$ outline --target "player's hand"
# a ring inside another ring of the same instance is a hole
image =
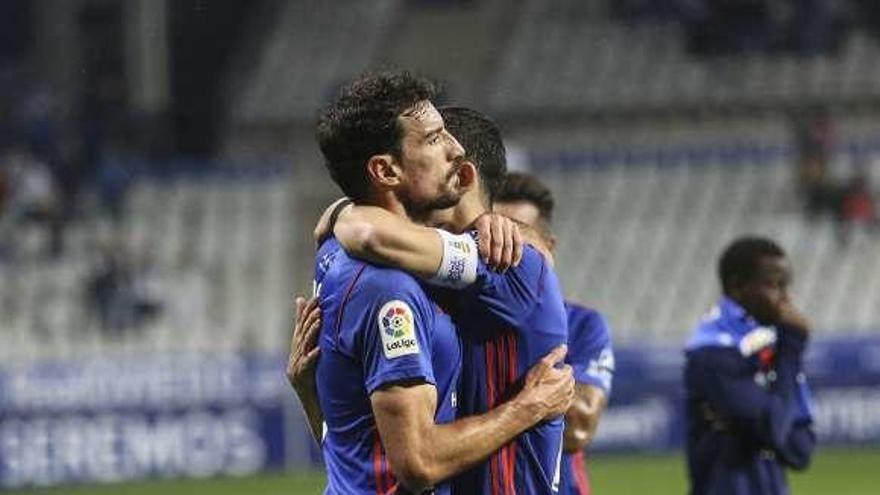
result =
[[[518,226],[513,220],[496,213],[486,212],[475,221],[474,226],[479,235],[479,253],[484,262],[493,267],[499,272],[503,272],[512,266],[517,266],[522,258],[523,240]]]
[[[289,359],[286,370],[286,374],[291,384],[297,391],[310,389],[315,383],[315,371],[320,350],[318,339],[320,334],[321,314],[316,298],[312,298],[307,301],[301,297],[296,297],[296,318],[291,339]]]
[[[516,222],[520,232],[523,242],[530,245],[542,254],[551,267],[555,267],[555,261],[553,251],[546,238],[533,227],[519,222]]]
[[[554,349],[533,366],[526,375],[522,390],[517,397],[527,407],[535,413],[538,418],[543,419],[563,414],[570,408],[575,396],[575,384],[572,369],[570,365],[556,366],[562,363],[567,352],[567,347],[563,345]]]
[[[806,317],[791,301],[787,300],[780,305],[778,309],[778,314],[777,325],[797,332],[805,337],[809,337],[811,325]]]
[[[333,218],[333,213],[340,204],[350,199],[346,197],[343,197],[336,200],[328,206],[322,214],[313,232],[314,241],[319,245],[326,238],[333,234]],[[337,217],[341,212],[337,213]]]

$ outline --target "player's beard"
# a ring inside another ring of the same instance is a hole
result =
[[[436,194],[429,198],[413,198],[407,195],[401,201],[408,214],[413,221],[423,224],[427,222],[430,217],[432,212],[450,208],[456,206],[462,198],[464,191],[459,187],[458,174],[462,165],[461,161],[457,161],[450,169],[442,184],[438,186],[438,190]]]

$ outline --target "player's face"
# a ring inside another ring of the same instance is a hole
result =
[[[493,207],[494,211],[531,227],[540,235],[550,252],[555,252],[556,238],[551,232],[547,223],[542,220],[540,211],[536,205],[527,201],[516,201],[512,202],[496,202]]]
[[[493,209],[497,212],[512,219],[535,228],[539,227],[538,223],[540,218],[540,213],[538,209],[534,204],[524,201],[517,201],[515,202],[496,202]]]
[[[426,101],[417,105],[399,118],[403,131],[400,160],[402,165],[404,186],[400,191],[400,198],[410,215],[424,218],[429,211],[455,206],[461,198],[463,191],[459,184],[458,171],[462,164],[464,156],[464,149],[454,137],[445,129],[443,119],[431,102]]]
[[[744,283],[741,288],[740,301],[745,309],[759,322],[763,324],[773,324],[778,320],[782,305],[788,302],[789,298],[788,290],[791,278],[791,267],[786,257],[766,256],[759,260],[758,270],[753,280]]]

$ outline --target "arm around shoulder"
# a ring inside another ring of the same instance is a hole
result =
[[[372,262],[405,270],[424,278],[433,277],[442,261],[443,252],[441,240],[437,232],[433,229],[417,225],[399,216],[378,207],[366,206],[356,206],[345,209],[339,216],[335,224],[333,232],[337,239],[346,251],[352,255]]]

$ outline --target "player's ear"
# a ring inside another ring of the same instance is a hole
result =
[[[743,292],[746,288],[747,282],[743,277],[736,275],[730,277],[729,281],[727,283],[724,291],[727,295],[736,300],[738,300],[743,296]]]
[[[402,169],[398,161],[390,154],[372,155],[367,162],[366,169],[367,178],[372,183],[384,189],[397,187],[400,184],[402,175]]]
[[[478,176],[478,172],[474,163],[469,160],[464,160],[458,171],[459,185],[464,189],[468,189],[475,187]]]
[[[557,236],[554,234],[549,234],[547,237],[547,243],[549,248],[551,252],[555,252],[557,243]]]

